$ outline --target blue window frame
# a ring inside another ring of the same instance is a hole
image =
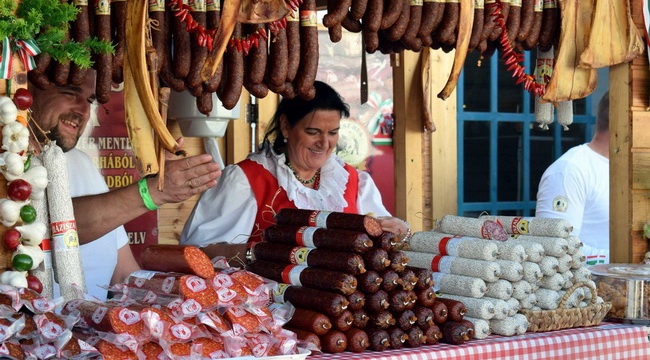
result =
[[[458,84],[458,111],[457,115],[458,155],[458,214],[462,216],[476,216],[483,212],[501,215],[534,216],[538,181],[547,167],[569,148],[589,141],[592,137],[595,118],[591,97],[574,101],[574,124],[565,132],[555,121],[548,130],[540,130],[534,118],[534,98],[519,85],[515,85],[497,53],[488,59],[482,59],[478,53],[469,54]],[[534,69],[534,52],[526,52],[526,69]]]

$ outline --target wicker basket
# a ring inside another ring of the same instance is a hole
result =
[[[597,296],[596,289],[591,285],[584,282],[574,284],[571,288],[569,288],[560,301],[557,309],[549,310],[520,310],[520,312],[526,316],[529,322],[528,331],[533,332],[542,332],[569,328],[599,325],[611,307],[611,302],[597,303]],[[581,287],[587,287],[591,292],[591,304],[585,307],[571,308],[566,308],[566,303],[571,294]]]

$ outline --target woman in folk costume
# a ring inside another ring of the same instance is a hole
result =
[[[262,241],[263,230],[276,223],[273,216],[283,208],[292,208],[333,211],[363,214],[369,213],[378,216],[384,230],[392,232],[402,239],[411,234],[408,225],[403,221],[390,215],[382,203],[379,191],[368,173],[357,170],[332,153],[338,141],[341,117],[349,117],[349,107],[335,90],[325,83],[317,81],[315,99],[307,101],[299,97],[281,100],[260,150],[249,155],[247,159],[225,168],[217,186],[203,193],[186,223],[181,236],[181,243],[200,247],[211,256],[222,255],[230,258],[238,255],[242,259],[246,249],[256,242]]]

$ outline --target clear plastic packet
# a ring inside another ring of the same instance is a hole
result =
[[[248,333],[258,333],[266,330],[258,316],[249,311],[244,307],[232,306],[234,307],[223,308],[223,316],[231,323],[233,334],[237,336]]]
[[[19,342],[11,340],[13,341],[9,341],[3,342],[0,346],[0,358],[4,359],[13,360],[22,360],[25,358],[25,354]]]
[[[33,320],[36,325],[36,327],[39,336],[44,343],[49,342],[54,342],[61,338],[70,338],[73,326],[77,323],[78,317],[74,316],[64,316],[49,312],[42,314],[37,314],[33,316]]]
[[[0,318],[0,342],[4,342],[9,340],[13,337],[21,332],[25,326],[25,320],[23,316],[17,319],[10,317],[8,318]]]
[[[215,310],[212,311],[199,313],[197,318],[200,323],[206,325],[212,333],[221,334],[231,330],[231,326],[229,322],[221,315]]]
[[[36,292],[30,289],[24,288],[18,289],[19,304],[24,306],[32,312],[36,314],[40,314],[48,312],[53,312],[64,304],[65,300],[61,297],[49,300],[46,296],[45,298]]]

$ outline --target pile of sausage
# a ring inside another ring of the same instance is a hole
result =
[[[73,330],[75,337],[90,345],[106,359],[214,359],[247,356],[258,357],[293,354],[297,352],[297,336],[281,328],[287,319],[288,307],[279,307],[272,311],[266,306],[271,289],[263,279],[256,275],[243,270],[230,268],[216,272],[210,259],[199,249],[191,246],[173,245],[155,245],[147,248],[141,253],[141,261],[145,270],[132,273],[124,284],[117,285],[110,289],[123,296],[102,303],[83,299],[69,301],[63,308],[62,314],[81,320],[75,326]]]
[[[462,319],[466,309],[461,302],[436,298],[431,271],[408,267],[408,258],[398,249],[399,241],[394,234],[383,232],[376,219],[362,215],[292,209],[284,209],[276,215],[276,225],[265,229],[264,241],[253,248],[254,261],[247,266],[247,270],[280,283],[274,292],[276,302],[291,302],[296,308],[295,314],[284,327],[298,334],[298,338],[325,352],[334,353],[345,351],[361,352],[367,349],[379,351],[390,348],[413,347],[442,341],[453,344],[459,344],[473,337],[473,324]]]

